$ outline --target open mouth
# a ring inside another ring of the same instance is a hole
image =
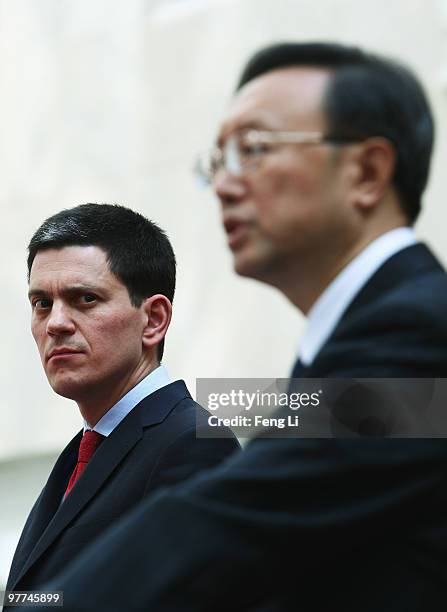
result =
[[[224,222],[225,230],[227,234],[229,247],[232,249],[238,248],[246,239],[249,229],[249,224],[245,222],[240,221],[236,219],[229,219]]]

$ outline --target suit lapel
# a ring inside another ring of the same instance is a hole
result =
[[[122,422],[102,444],[95,453],[80,479],[62,504],[53,512],[52,517],[28,558],[16,582],[21,578],[81,511],[89,501],[93,498],[115,468],[142,437],[141,415],[139,410],[133,409]],[[66,476],[65,482],[56,489],[52,488],[45,497],[50,498],[50,493],[54,496],[53,501],[58,507],[71,473],[71,469]],[[44,514],[45,506],[39,513]],[[76,453],[79,446],[79,436]],[[75,463],[70,467],[73,469]]]
[[[153,426],[163,421],[180,400],[191,397],[183,381],[177,381],[159,389],[142,400],[125,418],[97,450],[82,475],[80,479],[62,504],[60,503],[72,471],[76,463],[82,431],[73,439],[60,456],[46,486],[43,494],[36,506],[36,518],[32,543],[34,548],[29,547],[30,553],[27,560],[14,583],[15,585],[96,494],[114,470],[143,436],[143,427]]]
[[[26,561],[57,511],[70,476],[76,464],[79,445],[82,434],[81,430],[70,442],[60,455],[53,469],[43,490],[31,512],[17,548],[8,583],[12,589],[24,573],[26,565]]]

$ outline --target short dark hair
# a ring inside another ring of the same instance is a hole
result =
[[[98,246],[105,252],[110,270],[126,286],[132,306],[139,307],[146,297],[157,294],[164,294],[172,303],[175,291],[176,261],[170,241],[162,229],[139,213],[120,205],[88,203],[61,211],[45,220],[34,234],[28,246],[28,281],[34,259],[38,251],[69,246]],[[158,358],[162,358],[164,346],[164,339],[158,346]]]
[[[345,46],[340,44],[315,42],[317,43],[288,43],[276,44],[262,49],[251,58],[244,69],[237,86],[237,91],[248,82],[269,71],[286,67],[305,66],[326,68],[333,73],[323,101],[323,109],[326,114],[330,135],[336,137],[366,138],[373,136],[383,136],[391,141],[396,151],[396,165],[393,180],[403,210],[412,224],[421,210],[421,198],[427,182],[434,137],[434,124],[432,114],[422,86],[410,70],[399,63],[364,51],[356,47]]]

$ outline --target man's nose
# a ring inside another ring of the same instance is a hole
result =
[[[236,175],[225,168],[221,168],[217,173],[213,181],[213,190],[223,206],[228,205],[236,204],[240,202],[245,198],[247,191],[247,187],[242,177]]]
[[[75,330],[75,325],[71,313],[70,308],[63,304],[55,302],[52,306],[50,314],[47,321],[47,332],[49,335],[72,334]]]

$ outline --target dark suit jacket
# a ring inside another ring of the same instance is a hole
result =
[[[97,610],[134,609],[203,612],[211,610],[272,611],[414,612],[446,609],[447,601],[447,441],[443,439],[257,439],[215,469],[159,494],[138,507],[48,586],[64,590],[66,612],[90,606]],[[305,375],[311,377],[447,377],[447,275],[425,246],[414,245],[391,257],[362,289]]]
[[[15,553],[8,581],[7,589],[31,590],[51,578],[109,526],[157,488],[177,483],[205,468],[215,466],[239,446],[235,438],[221,439],[196,438],[196,426],[206,429],[208,413],[193,401],[183,381],[177,381],[162,388],[143,399],[102,443],[92,458],[81,478],[61,506],[61,500],[76,462],[82,431],[75,436],[59,457],[43,490],[30,513]]]

